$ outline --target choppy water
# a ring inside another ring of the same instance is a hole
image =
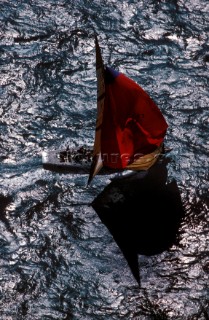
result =
[[[2,0],[0,11],[0,94],[0,160],[0,253],[0,315],[2,320],[43,320],[47,319],[100,320],[205,319],[209,319],[209,289],[208,195],[209,113],[208,76],[209,54],[208,26],[209,22],[209,4],[207,0],[169,1],[111,1],[29,0],[22,1]],[[122,183],[110,181],[111,176],[96,176],[90,188],[86,187],[87,175],[63,174],[42,169],[41,151],[67,146],[93,145],[96,108],[96,89],[95,58],[93,30],[97,31],[105,62],[125,73],[139,83],[157,103],[169,124],[166,145],[173,148],[168,158],[168,163],[144,179],[129,179]]]

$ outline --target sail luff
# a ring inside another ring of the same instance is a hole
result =
[[[95,39],[96,61],[96,65],[97,87],[97,115],[96,124],[95,135],[93,153],[93,160],[91,165],[89,177],[88,182],[88,184],[92,181],[93,177],[100,171],[103,166],[103,165],[101,157],[101,130],[103,119],[104,104],[105,94],[105,89],[104,70],[104,66],[100,48],[98,42],[97,36],[95,34]]]

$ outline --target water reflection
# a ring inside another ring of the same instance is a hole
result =
[[[0,222],[1,220],[4,224],[7,230],[13,234],[13,231],[9,221],[8,220],[6,216],[5,209],[6,211],[6,208],[12,200],[12,197],[10,196],[7,197],[1,194],[0,195]],[[1,243],[1,239],[0,241]]]
[[[107,226],[113,237],[123,253],[137,282],[140,283],[140,275],[138,261],[138,254],[149,255],[154,255],[170,249],[174,244],[178,244],[179,233],[179,229],[184,213],[179,190],[175,179],[171,182],[167,183],[167,176],[166,159],[152,167],[147,174],[143,176],[139,174],[121,179],[112,181],[97,197],[93,202],[92,205],[103,223]]]

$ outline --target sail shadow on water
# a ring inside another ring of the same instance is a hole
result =
[[[167,170],[165,161],[154,164],[144,176],[140,173],[129,177],[112,181],[97,197],[92,204],[99,217],[109,230],[125,257],[135,279],[140,283],[140,272],[138,262],[138,255],[154,255],[170,249],[174,245],[178,244],[179,230],[184,213],[179,190],[175,179],[171,182],[167,183]]]

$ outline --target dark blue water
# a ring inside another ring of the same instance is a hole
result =
[[[209,111],[208,77],[209,55],[209,8],[207,0],[169,1],[109,1],[31,0],[20,1],[2,0],[0,12],[0,116],[0,278],[0,320],[44,320],[48,319],[93,320],[133,320],[171,319],[200,320],[209,319],[209,282],[208,199]],[[59,173],[43,169],[40,154],[45,150],[55,150],[62,147],[93,146],[96,109],[96,75],[93,31],[97,32],[105,63],[123,72],[141,85],[160,107],[169,125],[166,144],[172,150],[163,162],[146,177],[136,177],[120,182],[111,181],[112,176],[97,176],[90,187],[86,187],[88,175]]]

